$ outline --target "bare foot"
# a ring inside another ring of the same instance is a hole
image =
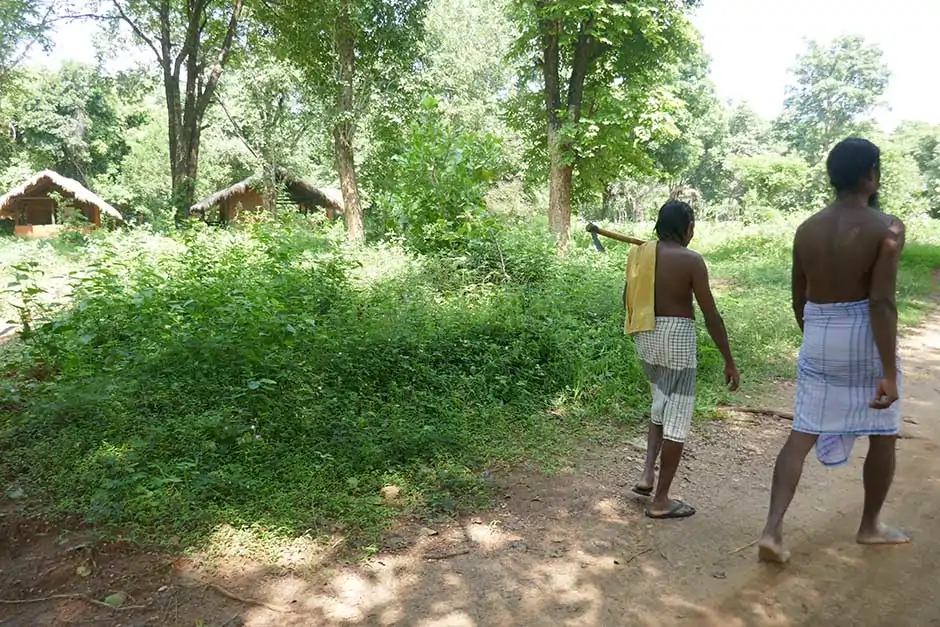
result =
[[[864,545],[893,545],[911,543],[911,538],[899,529],[879,523],[876,530],[864,532],[860,530],[857,535],[857,543]]]
[[[782,564],[786,564],[789,560],[791,556],[789,551],[783,549],[782,544],[770,538],[762,538],[758,543],[758,560],[764,562]]]

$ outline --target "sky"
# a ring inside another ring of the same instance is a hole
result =
[[[940,0],[704,0],[693,16],[693,22],[702,34],[706,51],[711,58],[712,79],[721,98],[747,102],[763,116],[774,117],[780,111],[791,68],[798,54],[805,50],[807,40],[829,41],[841,35],[859,35],[881,47],[892,75],[885,99],[887,106],[877,113],[878,120],[888,131],[901,120],[919,120],[940,123],[940,76],[936,69],[938,29],[940,22]],[[91,62],[95,59],[92,44],[80,25],[62,25],[55,38],[57,45],[51,56],[34,55],[34,60],[55,66],[67,59]],[[128,56],[118,61],[128,62]]]
[[[887,108],[878,112],[879,122],[889,129],[901,120],[920,120],[940,124],[940,74],[937,70],[937,46],[940,4],[937,0],[704,0],[692,20],[702,34],[706,51],[711,58],[711,74],[720,98],[749,102],[755,110],[765,116],[774,116],[779,113],[790,76],[788,70],[793,66],[796,56],[805,50],[807,40],[829,41],[841,35],[859,35],[881,47],[885,61],[892,73],[885,99]]]

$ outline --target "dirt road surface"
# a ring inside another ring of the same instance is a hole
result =
[[[643,505],[627,495],[641,465],[642,453],[626,445],[583,455],[576,466],[551,479],[535,475],[504,477],[503,500],[495,510],[438,529],[403,528],[389,538],[384,549],[366,564],[338,565],[328,554],[299,547],[266,566],[238,554],[237,547],[227,556],[193,560],[141,553],[120,545],[83,546],[81,535],[0,520],[0,599],[15,599],[78,592],[98,600],[120,590],[137,609],[114,611],[77,599],[56,599],[21,605],[0,605],[0,625],[175,625],[231,626],[383,625],[432,627],[534,626],[538,625],[667,627],[676,625],[780,627],[801,625],[894,627],[940,625],[940,425],[934,420],[940,397],[940,314],[936,314],[905,340],[904,437],[900,442],[897,478],[885,514],[914,536],[914,544],[901,547],[859,547],[853,541],[861,509],[861,462],[868,443],[858,441],[850,467],[826,471],[811,456],[785,528],[793,559],[785,568],[758,564],[754,545],[766,512],[772,463],[790,427],[786,421],[744,415],[701,426],[689,446],[677,481],[678,495],[697,506],[699,514],[689,520],[652,522],[642,517]],[[793,399],[790,385],[777,396],[778,409],[786,409]]]

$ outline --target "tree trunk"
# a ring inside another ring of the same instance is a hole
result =
[[[334,128],[334,134],[336,157],[336,162],[344,204],[344,213],[347,230],[347,242],[352,245],[360,245],[364,243],[364,229],[358,189],[352,142],[345,136],[343,125],[337,124]]]
[[[549,222],[559,252],[563,252],[569,243],[572,202],[573,165],[568,158],[572,145],[561,138],[562,121],[558,112],[565,111],[564,123],[577,125],[580,119],[583,101],[585,80],[600,50],[592,35],[594,21],[592,17],[581,23],[573,55],[565,100],[563,103],[560,75],[562,66],[561,39],[564,27],[559,20],[548,20],[541,23],[543,56],[542,63],[545,102],[548,121],[548,144],[550,163],[549,192]],[[549,3],[540,1],[539,5],[543,10]]]
[[[190,207],[195,203],[195,189],[198,173],[198,163],[201,134],[198,120],[191,119],[185,121],[180,134],[180,148],[178,152],[179,160],[174,168],[173,177],[173,195],[175,202],[176,213],[175,218],[177,224],[181,224],[188,219]]]
[[[186,3],[185,12],[174,12],[177,8],[168,0],[144,3],[141,7],[144,17],[134,9],[134,3],[111,0],[117,17],[127,24],[138,38],[151,49],[162,69],[167,108],[172,198],[177,226],[185,221],[194,202],[202,124],[206,112],[232,49],[245,0],[236,0],[232,2],[223,38],[213,60],[203,48],[203,35],[211,20],[220,17],[208,0],[198,0]],[[173,41],[178,25],[174,22],[178,17],[183,19],[183,42]],[[185,74],[185,94],[181,86],[181,78]]]
[[[335,35],[338,55],[337,74],[338,90],[336,96],[335,118],[333,131],[336,165],[340,180],[340,185],[344,203],[344,213],[347,230],[347,243],[357,246],[363,244],[365,240],[362,213],[356,174],[354,141],[356,128],[355,113],[355,45],[352,28],[349,1],[341,0]]]
[[[606,185],[602,194],[602,212],[603,218],[609,220],[614,215],[615,211],[616,188],[616,184],[611,183]]]
[[[573,166],[562,164],[563,148],[559,142],[553,141],[550,151],[551,161],[549,183],[549,220],[550,228],[556,239],[556,246],[559,251],[564,251],[569,243],[569,237],[571,214],[573,171]]]

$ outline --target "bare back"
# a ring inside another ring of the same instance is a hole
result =
[[[683,246],[660,240],[657,244],[655,287],[655,310],[656,316],[689,318],[694,319],[693,295],[695,278],[703,263],[700,255]]]
[[[848,207],[833,204],[808,219],[798,228],[794,241],[794,273],[802,274],[805,279],[805,297],[808,301],[822,304],[852,302],[868,299],[871,291],[873,270],[882,243],[891,230],[892,217],[872,208]],[[795,284],[794,290],[803,288]]]

